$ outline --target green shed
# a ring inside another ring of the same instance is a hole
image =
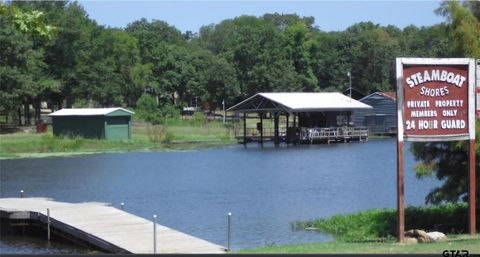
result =
[[[78,136],[87,138],[104,139],[131,139],[131,117],[134,113],[128,110],[121,108],[79,108],[77,109],[64,109],[54,112],[49,115],[52,119],[53,134],[56,136],[68,136],[73,137]]]

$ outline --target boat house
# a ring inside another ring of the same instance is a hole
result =
[[[277,144],[281,142],[292,143],[316,143],[345,142],[353,140],[363,141],[368,139],[368,130],[354,126],[351,117],[352,111],[362,109],[369,109],[373,107],[336,92],[326,93],[259,93],[231,107],[226,111],[232,111],[243,117],[243,129],[235,129],[236,137],[243,143],[254,141],[262,142],[270,140]],[[265,119],[273,120],[273,126],[265,126]]]
[[[354,111],[353,116],[354,123],[358,125],[367,127],[371,133],[378,135],[396,135],[397,129],[397,113],[396,92],[375,92],[359,100],[362,103],[372,106],[372,109],[360,109]]]
[[[80,108],[78,109],[64,109],[54,112],[49,115],[52,119],[53,134],[56,136],[65,136],[74,137],[78,136],[86,138],[103,139],[131,139],[131,117],[134,113],[128,110],[121,108]]]

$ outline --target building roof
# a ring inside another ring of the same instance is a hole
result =
[[[114,113],[115,112],[124,113],[124,115],[130,115],[134,114],[134,112],[127,110],[123,108],[115,107],[117,108],[65,108],[49,114],[49,116],[109,116],[109,115]]]
[[[364,97],[365,98],[359,99],[362,100],[368,98],[374,95],[379,95],[394,101],[396,101],[396,92],[375,92],[369,95]]]
[[[289,93],[259,93],[235,105],[228,109],[230,111],[258,112],[277,111],[295,112],[318,111],[340,111],[358,109],[367,109],[372,107],[337,92],[309,93],[302,93],[291,92]]]

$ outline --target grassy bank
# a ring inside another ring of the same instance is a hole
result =
[[[336,215],[328,218],[296,223],[295,227],[300,229],[305,228],[316,229],[321,232],[333,235],[337,241],[348,242],[364,242],[368,241],[385,242],[392,242],[396,239],[397,224],[396,209],[373,209],[346,215]],[[468,208],[467,204],[447,204],[443,205],[426,207],[407,207],[405,210],[405,229],[422,229],[428,231],[440,231],[447,234],[459,234],[468,232]]]
[[[421,207],[409,207],[405,209],[406,229],[422,229],[428,231],[439,231],[445,233],[448,237],[446,241],[430,243],[406,244],[396,243],[397,222],[395,209],[374,209],[346,215],[337,215],[327,218],[294,223],[293,227],[298,230],[308,229],[312,233],[323,232],[334,236],[335,242],[318,243],[278,246],[269,246],[239,251],[241,253],[436,253],[441,254],[445,250],[467,250],[471,253],[480,253],[480,236],[473,237],[464,234],[468,232],[468,206],[464,204],[446,204],[441,206]]]
[[[444,250],[468,250],[470,254],[475,253],[480,253],[480,239],[478,236],[473,238],[466,235],[458,235],[454,236],[450,236],[448,240],[441,242],[417,244],[403,244],[391,242],[376,243],[372,242],[355,243],[339,242],[315,243],[307,244],[277,246],[270,246],[238,251],[238,253],[323,253],[391,253],[432,253],[441,255]]]
[[[179,120],[180,121],[172,121],[162,128],[158,127],[154,127],[143,123],[136,123],[133,127],[132,139],[128,140],[101,140],[78,138],[58,138],[53,136],[50,127],[47,133],[39,134],[28,132],[20,132],[12,134],[6,134],[0,135],[0,159],[70,155],[109,152],[140,151],[178,149],[182,150],[196,148],[222,145],[235,143],[233,132],[224,126],[221,122],[197,123]]]

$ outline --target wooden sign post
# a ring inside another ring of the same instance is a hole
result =
[[[405,226],[404,199],[404,140],[421,142],[469,140],[469,230],[471,235],[475,234],[476,223],[475,216],[475,112],[475,60],[466,58],[441,59],[423,58],[396,58],[397,84],[397,120],[398,124],[397,143],[397,204],[398,226],[398,240],[403,243]]]

